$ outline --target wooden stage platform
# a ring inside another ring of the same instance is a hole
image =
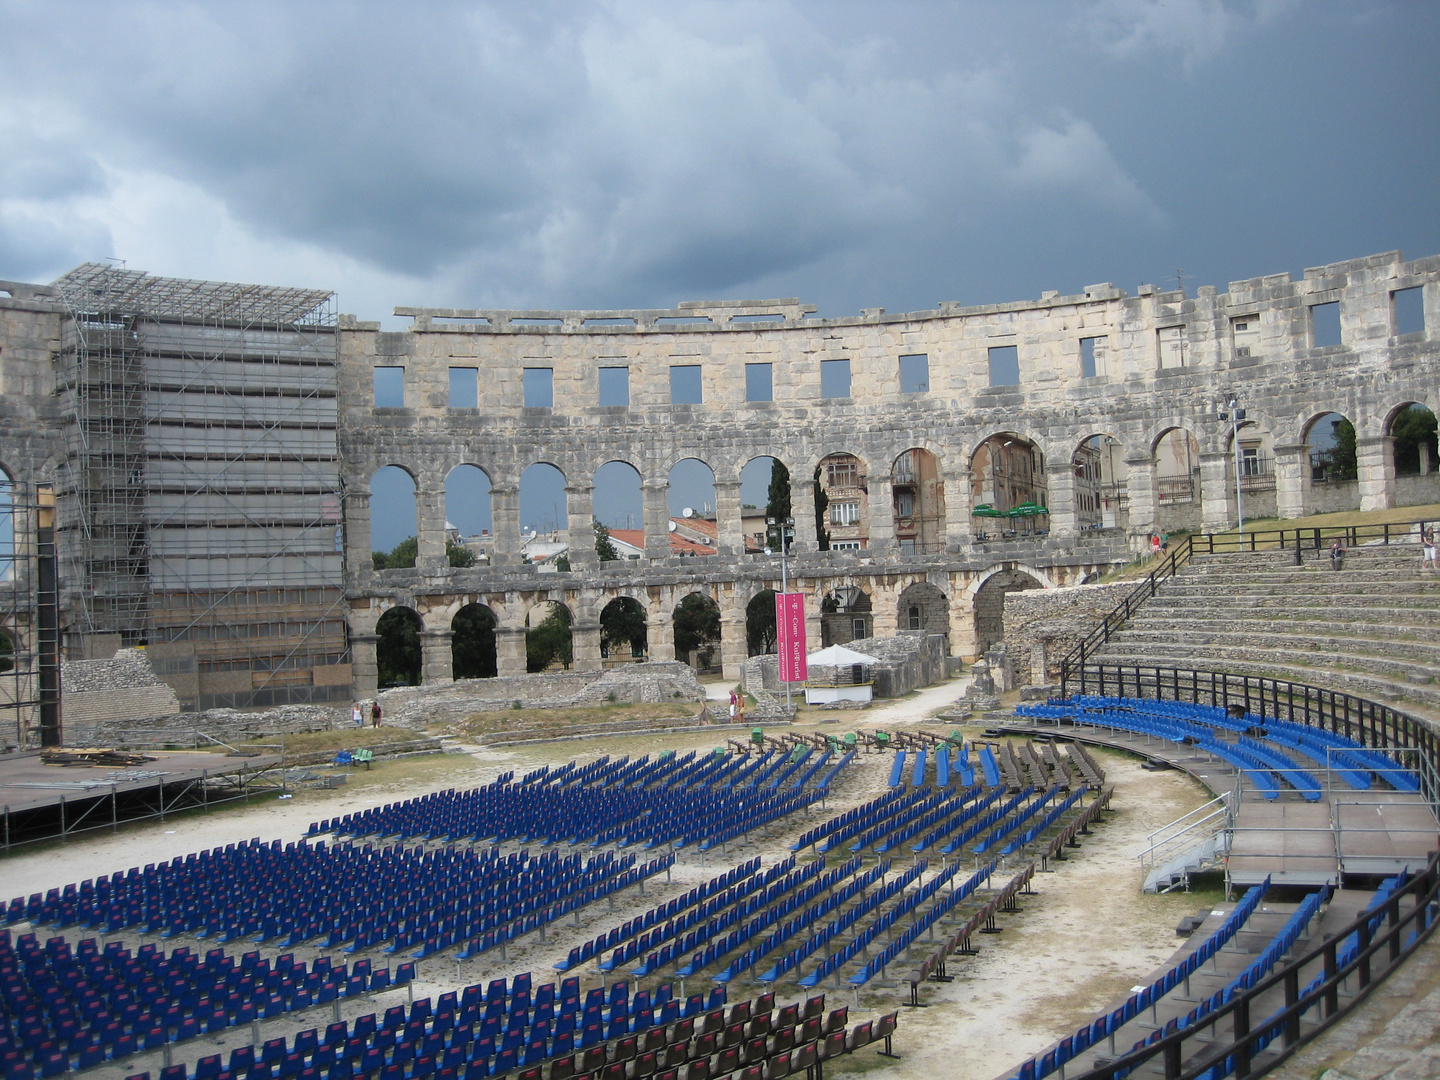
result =
[[[143,751],[153,760],[130,767],[61,766],[44,764],[38,750],[0,756],[0,850],[27,843],[166,814],[244,797],[256,784],[272,785],[280,757],[276,755],[245,757],[199,751]]]

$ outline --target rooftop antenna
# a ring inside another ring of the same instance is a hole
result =
[[[1194,276],[1186,274],[1183,268],[1175,267],[1173,274],[1177,284],[1177,291],[1183,291],[1184,287],[1183,282],[1186,278]]]

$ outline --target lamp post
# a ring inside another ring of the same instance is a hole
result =
[[[778,534],[782,567],[782,596],[788,592],[788,542],[793,539],[795,523],[793,517],[778,518],[774,517],[766,517],[767,531]],[[785,680],[787,710],[791,708],[791,683]]]
[[[1246,410],[1239,406],[1238,398],[1232,395],[1227,404],[1227,411],[1219,413],[1220,419],[1230,421],[1232,428],[1232,447],[1234,451],[1238,525],[1240,544],[1243,549],[1244,526],[1241,461],[1242,457],[1238,436],[1239,423],[1246,418]]]

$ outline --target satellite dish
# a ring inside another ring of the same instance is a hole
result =
[[[668,531],[673,532],[677,530],[677,525],[675,521],[672,520],[668,522]]]
[[[694,517],[694,510],[690,507],[685,507],[682,511],[682,516],[687,519]]]

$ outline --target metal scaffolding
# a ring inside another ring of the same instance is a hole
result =
[[[329,292],[159,278],[111,265],[83,264],[54,283],[67,309],[59,361],[60,389],[71,419],[57,490],[61,585],[69,618],[66,653],[74,659],[108,655],[116,645],[146,645],[157,673],[176,690],[184,708],[255,707],[348,699],[350,674],[344,615],[337,419],[338,361],[333,298]]]

